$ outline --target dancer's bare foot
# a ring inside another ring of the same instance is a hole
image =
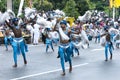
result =
[[[25,66],[27,63],[26,59],[24,62]]]
[[[112,60],[112,56],[110,56],[110,60]]]
[[[65,72],[64,72],[60,75],[65,76]]]
[[[105,59],[105,61],[108,61],[108,59]]]
[[[72,72],[72,66],[70,66],[69,71],[70,72]]]
[[[60,58],[60,55],[58,55],[57,58]]]
[[[54,49],[52,49],[53,51],[54,53]]]
[[[5,50],[8,51],[8,49]]]
[[[17,64],[14,64],[13,67],[16,68],[17,66]]]

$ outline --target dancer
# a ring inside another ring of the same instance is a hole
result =
[[[77,47],[76,48],[76,44],[78,44],[80,40],[79,33],[80,35],[80,30],[76,27],[78,26],[73,26],[73,28],[71,30],[70,38],[71,42],[72,54],[72,58],[74,55],[74,50],[79,56],[79,51]]]
[[[62,74],[63,77],[65,74],[65,64],[63,64],[68,61],[69,61],[69,72],[73,71],[72,70],[72,66],[71,55],[70,46],[69,37],[68,36],[70,35],[70,31],[67,27],[67,22],[64,20],[61,21],[60,24],[59,30],[58,31],[56,26],[58,25],[58,24],[60,20],[57,20],[57,22],[54,28],[54,30],[57,30],[60,36],[60,43],[58,53],[60,55],[60,59],[63,73]],[[65,61],[66,62],[64,62],[64,61]]]
[[[5,21],[7,25],[11,28],[13,32],[15,37],[13,39],[12,45],[13,49],[13,53],[14,63],[13,67],[17,67],[17,54],[20,54],[20,50],[21,52],[24,60],[24,64],[27,64],[26,56],[25,51],[25,45],[26,45],[22,36],[21,26],[18,26],[18,18],[13,18],[13,24],[12,26],[9,22]]]
[[[34,45],[38,45],[39,41],[40,34],[39,29],[40,26],[39,25],[35,23],[34,26],[33,32],[34,36],[34,39],[33,43]]]
[[[109,48],[110,56],[110,60],[112,60],[112,55],[113,57],[112,52],[113,48],[114,50],[113,45],[113,44],[111,40],[111,36],[109,32],[108,31],[107,29],[106,32],[106,33],[100,36],[105,36],[105,61],[108,61],[108,50]]]
[[[47,52],[50,45],[54,53],[54,50],[52,42],[52,35],[50,34],[51,30],[50,28],[46,28],[46,52]]]
[[[8,50],[8,44],[10,44],[11,45],[13,40],[11,35],[10,34],[10,30],[6,30],[5,33],[4,42],[6,49],[7,52]]]

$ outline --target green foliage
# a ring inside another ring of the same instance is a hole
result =
[[[18,17],[23,19],[25,17],[23,13],[19,16]]]
[[[109,15],[109,0],[32,0],[33,2],[33,7],[40,11],[42,10],[49,11],[47,10],[58,9],[63,10],[65,11],[67,15],[72,17],[73,16],[77,17],[78,15],[82,15],[88,10],[95,10],[95,9],[107,12]],[[18,13],[19,5],[20,4],[20,0],[12,0],[13,2],[13,10],[15,13],[16,14]],[[0,11],[5,12],[7,8],[6,5],[7,7],[7,0],[1,0],[0,5]],[[25,0],[24,7],[27,7],[28,5],[26,1],[27,0]],[[110,10],[111,12],[112,14],[112,10]]]
[[[51,3],[46,0],[46,1],[43,2],[42,9],[46,11],[51,10],[53,7],[52,3]]]
[[[33,3],[33,7],[34,7],[39,10],[40,10],[41,6],[41,2],[42,4],[41,0],[34,0]]]
[[[65,8],[63,7],[65,7],[68,0],[47,0],[53,4],[53,9],[60,9],[61,10]]]
[[[76,4],[77,9],[78,7],[78,12],[81,14],[79,15],[83,15],[88,9],[89,11],[89,6],[87,2],[87,0],[75,0]]]
[[[43,10],[47,11],[52,9],[53,7],[52,3],[47,0],[34,0],[33,3],[33,7],[34,7],[38,10]]]
[[[76,8],[76,4],[74,0],[69,0],[69,2],[68,0],[64,9],[65,12],[67,16],[72,17],[73,17],[77,18],[79,15],[78,11],[77,13],[78,9]],[[71,5],[71,3],[72,3],[72,4]]]
[[[104,8],[102,3],[98,3],[96,6],[96,10],[104,11]]]
[[[95,4],[89,0],[86,0],[90,10],[94,10],[96,6],[96,4]]]
[[[17,16],[18,13],[19,6],[20,4],[20,0],[13,0],[13,10]]]
[[[87,0],[90,2],[88,3],[92,3],[91,6],[95,5],[94,6],[93,10],[94,9],[102,11],[106,11],[104,10],[108,8],[105,8],[109,6],[109,0]]]
[[[34,7],[38,10],[45,10],[46,11],[52,9],[53,7],[52,3],[47,1],[48,0],[33,0],[33,7]],[[15,13],[17,15],[20,3],[21,0],[13,0],[13,10]],[[28,7],[27,1],[25,0],[24,6],[22,7]]]
[[[7,0],[1,0],[0,5],[0,10],[1,12],[5,12],[7,8]]]

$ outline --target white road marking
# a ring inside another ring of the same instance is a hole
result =
[[[51,73],[59,71],[61,71],[61,69],[55,69],[57,70],[53,70],[45,72],[35,74],[24,76],[18,78],[10,79],[11,80],[19,80],[32,77],[38,76]],[[84,63],[82,64],[74,65],[73,68],[75,68],[87,65],[90,63]],[[65,68],[68,69],[69,69],[69,67]]]
[[[94,49],[90,51],[100,51],[105,49],[103,48],[99,48],[101,49]]]
[[[41,46],[39,47],[44,46],[44,44],[40,44],[36,45],[31,44],[27,46],[30,47],[34,47],[38,46],[36,47]]]

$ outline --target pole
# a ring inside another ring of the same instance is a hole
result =
[[[110,7],[109,9],[109,19],[110,17]]]
[[[21,0],[19,7],[17,18],[18,17],[22,14],[22,9],[24,2],[24,0]]]
[[[7,0],[7,10],[10,10],[8,9],[12,10],[12,0]]]
[[[12,11],[14,11],[14,1],[12,0]]]
[[[41,9],[43,12],[43,4],[44,0],[41,0]]]
[[[120,8],[119,6],[119,10],[118,15],[120,19]]]
[[[113,7],[113,21],[115,21],[115,7]]]

